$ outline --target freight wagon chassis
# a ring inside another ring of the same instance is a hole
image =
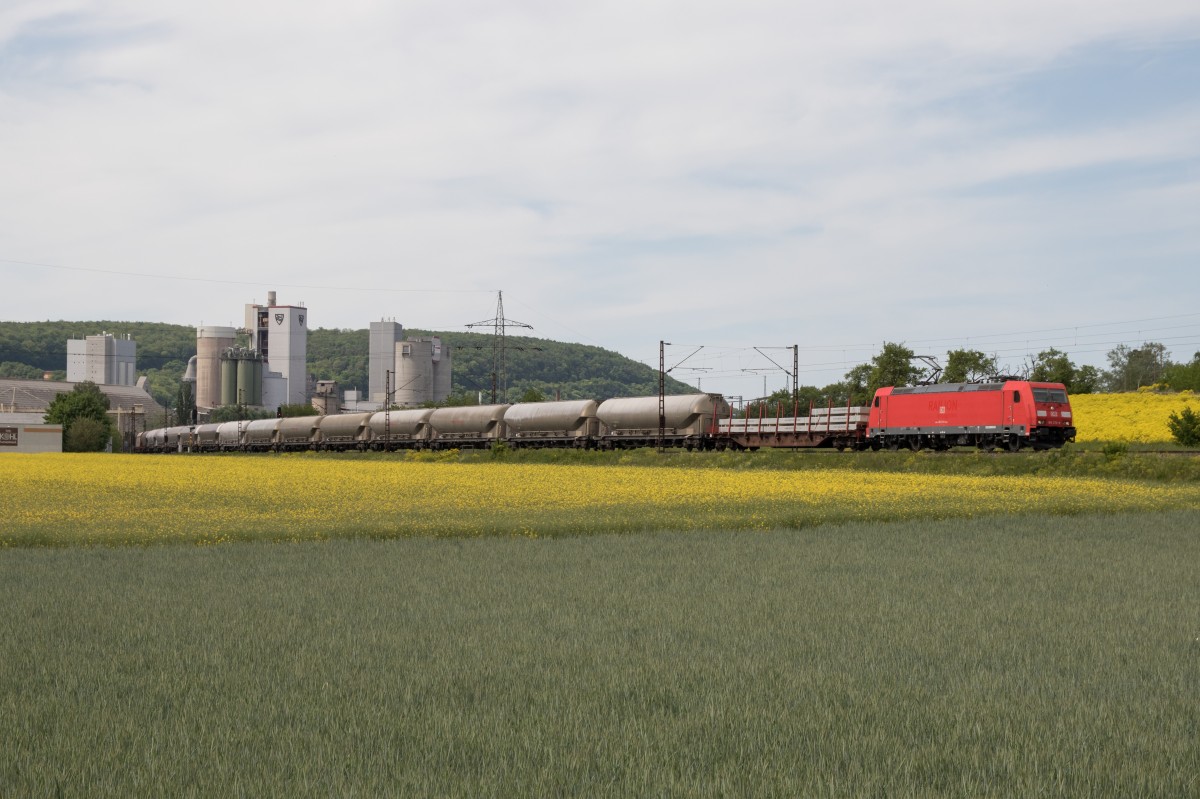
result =
[[[662,446],[666,448],[681,448],[690,451],[701,450],[726,449],[726,442],[706,435],[691,435],[665,434],[660,439],[655,433],[605,435],[601,437],[596,445],[603,450],[620,450]]]
[[[734,448],[754,451],[763,447],[801,449],[832,448],[839,451],[852,450],[863,450],[867,448],[867,442],[860,432],[847,434],[833,435],[816,431],[810,433],[802,432],[766,432],[762,433],[752,432],[742,432],[726,433],[727,439]]]
[[[877,451],[885,448],[891,451],[903,449],[918,451],[926,449],[944,451],[956,447],[973,447],[986,452],[1001,449],[1016,453],[1023,448],[1032,448],[1037,451],[1060,447],[1068,441],[1074,441],[1074,428],[1037,428],[1029,435],[1025,435],[1025,429],[1021,427],[1014,431],[1001,431],[989,430],[985,432],[971,431],[956,432],[936,431],[926,431],[887,433],[871,437],[868,442],[871,449]]]
[[[754,451],[762,447],[781,448],[833,448],[839,451],[867,449],[868,444],[866,434],[869,417],[869,408],[853,406],[817,408],[810,403],[807,414],[801,417],[796,406],[791,417],[783,416],[782,404],[778,406],[774,417],[762,416],[763,406],[760,405],[758,418],[732,418],[715,420],[715,434],[726,440],[735,448]]]

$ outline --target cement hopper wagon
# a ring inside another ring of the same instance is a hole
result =
[[[583,448],[588,447],[599,434],[599,421],[597,417],[598,403],[593,400],[574,400],[549,402],[513,404],[505,413],[503,419],[507,432],[507,441],[514,446],[532,447],[568,445]]]
[[[365,449],[370,435],[369,421],[372,415],[370,412],[347,414],[335,414],[317,417],[319,433],[316,448],[322,450],[330,450]]]
[[[429,421],[434,409],[406,409],[373,413],[368,422],[370,446],[378,450],[389,447],[410,448],[423,448],[428,445],[431,435]]]
[[[277,433],[281,420],[272,418],[273,419],[261,419],[242,422],[242,445],[244,449],[251,451],[267,451],[273,449],[277,446]]]
[[[239,450],[242,446],[241,427],[249,423],[243,422],[231,421],[218,424],[217,433],[218,448],[223,451]]]
[[[597,415],[600,422],[600,445],[605,448],[621,448],[656,445],[660,431],[660,409],[658,396],[609,399],[599,405]],[[723,401],[708,394],[666,396],[663,403],[664,419],[662,438],[664,446],[683,446],[689,449],[708,448],[714,444],[714,416],[724,412],[725,406]]]
[[[438,449],[483,447],[488,449],[494,442],[505,438],[504,415],[511,406],[506,404],[500,405],[469,406],[434,409],[429,421],[432,430],[432,447]]]
[[[299,450],[308,449],[316,443],[318,426],[321,416],[303,416],[301,417],[289,417],[278,420],[278,434],[276,448],[280,450]]]
[[[208,423],[197,426],[194,430],[193,435],[193,440],[195,448],[202,452],[210,452],[219,450],[218,432],[220,425],[217,423]]]

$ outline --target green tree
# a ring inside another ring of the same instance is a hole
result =
[[[89,417],[82,417],[75,420],[69,429],[64,431],[64,451],[71,452],[96,452],[104,450],[110,439],[112,433],[107,426]]]
[[[848,399],[854,404],[864,404],[873,396],[874,390],[869,388],[873,368],[871,364],[861,364],[854,367],[845,374],[845,380],[841,383],[833,384],[829,387],[836,403],[840,404],[843,399]]]
[[[1090,365],[1083,365],[1076,369],[1072,382],[1067,387],[1069,392],[1075,394],[1086,394],[1095,393],[1099,390],[1102,383],[1102,374],[1097,367]]]
[[[899,343],[885,342],[881,352],[872,359],[866,394],[866,399],[872,397],[877,389],[886,386],[903,386],[915,384],[924,377],[924,371],[912,363],[915,355],[912,350]]]
[[[208,419],[208,423],[220,423],[230,421],[242,421],[274,417],[274,413],[264,409],[241,405],[225,405],[211,410]]]
[[[1193,357],[1192,361],[1186,364],[1172,364],[1166,368],[1164,376],[1165,383],[1173,390],[1178,391],[1188,390],[1200,392],[1200,352],[1196,352]]]
[[[949,352],[946,366],[941,376],[940,382],[949,383],[966,383],[981,380],[998,373],[996,357],[987,355],[981,351],[976,350],[958,349]]]
[[[43,375],[43,370],[23,363],[12,361],[5,361],[0,364],[0,378],[41,379]]]
[[[1033,362],[1029,371],[1029,380],[1040,382],[1062,383],[1070,390],[1074,381],[1076,369],[1074,364],[1067,354],[1052,348],[1038,353],[1037,357]]]
[[[1195,447],[1200,446],[1200,416],[1188,406],[1178,413],[1171,412],[1168,421],[1168,427],[1175,441],[1184,447]]]
[[[524,392],[519,400],[522,403],[537,403],[544,402],[546,398],[542,391],[536,388],[529,388]]]
[[[195,417],[196,405],[191,383],[181,381],[176,396],[174,419],[174,424],[181,425],[190,425],[194,423]]]
[[[94,382],[85,381],[75,385],[71,392],[58,393],[49,406],[44,418],[47,423],[62,425],[64,430],[64,448],[68,451],[82,451],[71,449],[72,443],[76,440],[86,443],[94,443],[92,437],[80,435],[72,439],[71,430],[79,420],[90,419],[100,426],[103,432],[99,437],[100,444],[97,449],[102,449],[112,432],[112,423],[107,414],[110,404],[108,397],[102,393]]]
[[[284,418],[314,416],[319,415],[319,410],[311,404],[299,403],[293,404],[284,404],[280,406],[276,415]]]
[[[1163,382],[1165,373],[1171,364],[1167,358],[1165,345],[1155,342],[1145,342],[1140,348],[1132,349],[1123,344],[1110,351],[1107,356],[1111,368],[1106,373],[1106,381],[1110,391],[1133,391],[1142,386],[1148,386]]]

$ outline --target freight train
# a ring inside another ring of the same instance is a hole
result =
[[[618,449],[649,446],[681,447],[690,450],[756,450],[761,447],[800,448],[946,450],[960,445],[985,449],[1057,448],[1074,439],[1075,430],[1067,392],[1063,384],[1001,379],[993,382],[879,388],[870,406],[818,407],[778,409],[768,417],[761,403],[758,418],[735,418],[731,408],[719,394],[698,394],[664,397],[640,397],[473,406],[266,419],[161,428],[138,434],[136,448],[140,452],[270,452],[308,450],[361,450],[489,448],[501,442],[510,447],[570,447],[584,449]]]

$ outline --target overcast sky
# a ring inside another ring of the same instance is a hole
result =
[[[313,326],[359,328],[385,316],[415,328],[451,330],[494,316],[497,290],[503,290],[507,317],[533,325],[534,335],[603,346],[657,366],[658,340],[666,339],[669,366],[705,345],[673,373],[708,390],[751,394],[785,385],[762,351],[790,368],[790,354],[765,348],[800,344],[801,383],[824,385],[894,340],[931,355],[962,346],[998,353],[1003,364],[1053,345],[1096,365],[1115,344],[1162,340],[1180,361],[1200,349],[1200,5],[1193,0],[801,2],[304,2],[0,1],[0,319],[121,319],[192,324],[240,324],[243,304],[277,290],[280,303],[308,305]]]

